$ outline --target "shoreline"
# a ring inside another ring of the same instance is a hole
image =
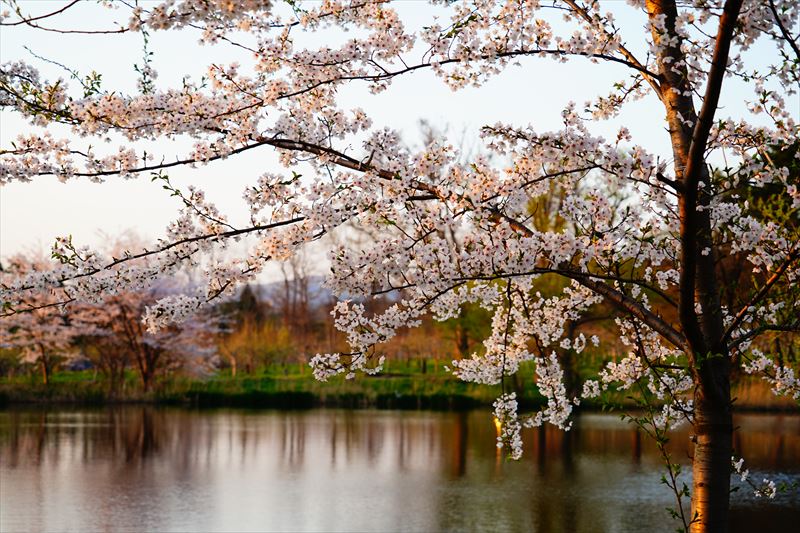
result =
[[[80,397],[57,395],[41,396],[28,389],[23,395],[9,394],[4,387],[0,389],[0,410],[12,410],[20,408],[37,408],[86,407],[108,408],[146,406],[208,410],[222,408],[253,409],[305,410],[321,408],[394,410],[417,411],[463,411],[482,408],[491,409],[493,401],[468,395],[418,394],[414,395],[350,393],[341,394],[333,393],[320,394],[304,391],[222,393],[206,391],[188,391],[181,394],[160,395],[120,398],[98,397]],[[612,400],[600,401],[584,401],[573,409],[575,413],[585,412],[590,413],[603,412],[612,413],[641,411],[641,407],[630,401],[616,402]],[[800,414],[800,405],[776,401],[768,404],[757,404],[745,403],[734,406],[733,413]],[[535,398],[523,397],[519,403],[521,410],[530,411],[543,407],[547,402]]]
[[[440,370],[420,370],[409,365],[377,376],[359,376],[355,381],[337,377],[325,382],[318,382],[301,365],[274,366],[260,373],[235,376],[220,373],[202,378],[171,376],[156,380],[150,392],[144,392],[135,374],[129,372],[120,381],[115,394],[111,394],[108,379],[89,371],[64,371],[55,373],[48,386],[28,376],[0,378],[0,409],[22,406],[114,406],[137,405],[172,406],[191,408],[299,409],[326,408],[458,411],[479,408],[490,408],[501,392],[516,392],[520,409],[526,411],[538,410],[548,402],[531,384],[535,381],[533,369],[526,367],[505,383],[505,389],[500,385],[480,385],[461,381]],[[775,396],[765,381],[748,376],[737,376],[732,389],[735,412],[800,412],[800,404],[790,398]],[[640,407],[627,391],[604,391],[599,398],[582,401],[575,411],[633,411]],[[592,376],[581,373],[576,378],[581,381]]]

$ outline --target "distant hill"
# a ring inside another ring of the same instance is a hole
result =
[[[323,285],[325,278],[322,276],[310,276],[308,280],[309,304],[315,306],[329,302],[335,298],[331,291]],[[266,302],[283,293],[284,289],[284,281],[276,281],[268,283],[251,283],[249,284],[259,302]],[[237,288],[235,300],[244,288],[244,286]]]

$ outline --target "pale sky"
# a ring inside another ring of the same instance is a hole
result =
[[[479,127],[500,121],[519,126],[531,125],[540,132],[559,128],[562,108],[571,100],[581,105],[592,97],[610,92],[611,84],[628,76],[627,68],[611,64],[592,64],[582,58],[559,64],[549,59],[523,59],[520,67],[511,67],[482,87],[454,92],[429,72],[420,72],[396,79],[388,90],[378,96],[370,95],[361,84],[341,92],[341,108],[363,107],[376,127],[387,126],[400,131],[410,144],[418,141],[419,119],[426,119],[441,128],[449,127],[454,145],[464,133],[469,143],[475,141]],[[71,234],[77,244],[100,245],[109,236],[131,228],[149,241],[160,236],[180,205],[145,174],[137,179],[112,178],[101,185],[78,179],[63,184],[51,177],[40,178],[31,183],[14,183],[0,188],[0,258],[29,248],[48,250],[56,236]],[[131,92],[138,77],[132,66],[142,60],[141,34],[101,36],[70,35],[42,32],[23,27],[0,28],[0,62],[24,58],[40,68],[45,78],[66,77],[58,67],[36,60],[24,47],[36,54],[67,65],[85,74],[94,69],[103,74],[103,87]],[[196,184],[236,223],[246,221],[247,213],[241,194],[264,171],[282,171],[273,149],[266,147],[197,169],[181,168],[169,171],[175,185]],[[249,60],[230,47],[209,47],[196,44],[198,33],[153,32],[151,47],[158,76],[156,86],[164,88],[178,84],[185,74],[200,76],[208,64],[240,61],[245,67]],[[620,125],[629,127],[636,143],[669,159],[670,150],[660,102],[651,96],[628,106],[619,118],[592,126],[593,132],[615,134]],[[91,28],[109,26],[108,20],[128,20],[123,10],[109,10],[89,4],[68,12],[58,23],[59,27]],[[17,135],[31,130],[22,119],[6,111],[0,113],[0,148],[6,148]],[[399,6],[409,28],[424,26],[432,14],[421,2],[406,1]],[[620,18],[624,39],[636,49],[641,38],[643,17],[634,13]],[[728,109],[741,108],[747,93],[729,81],[721,103]],[[33,13],[49,11],[64,3],[38,0],[20,3]],[[72,137],[65,127],[50,130],[57,137]],[[623,2],[607,2],[608,7],[631,12]],[[185,153],[189,143],[177,142],[178,153]]]

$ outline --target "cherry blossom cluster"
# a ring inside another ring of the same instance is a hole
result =
[[[520,290],[520,283],[510,283],[508,293],[512,296],[505,306],[498,306],[492,320],[492,333],[484,342],[484,351],[480,354],[476,353],[469,359],[453,361],[454,373],[463,380],[486,384],[495,384],[518,371],[520,364],[536,358],[527,348],[531,337],[536,338],[543,349],[556,343],[564,335],[564,321],[578,318],[581,312],[599,300],[582,287],[567,287],[561,297],[544,298],[540,293],[529,294]],[[537,358],[537,369],[542,369],[542,381],[551,381],[538,389],[548,398],[556,396],[554,391],[561,390],[552,380],[546,368],[553,361],[543,358]]]
[[[542,410],[532,415],[520,416],[518,410],[518,403],[516,399],[516,393],[503,393],[494,403],[494,419],[498,427],[497,448],[508,447],[510,458],[517,459],[521,458],[523,442],[521,435],[522,427],[540,427],[543,423],[548,422],[564,430],[569,430],[572,424],[569,418],[573,408],[573,402],[566,400],[566,392],[563,382],[563,372],[554,351],[548,358],[538,358],[536,364],[537,386],[542,394],[547,400],[547,406]]]
[[[685,355],[682,351],[665,346],[660,335],[640,323],[626,320],[617,319],[620,342],[632,349],[620,361],[609,361],[599,373],[599,380],[587,380],[583,386],[582,397],[587,399],[596,398],[604,391],[613,388],[617,390],[629,390],[635,385],[644,387],[656,398],[663,403],[660,414],[654,416],[652,423],[660,429],[668,429],[684,422],[691,422],[693,402],[688,393],[693,389],[694,384],[688,368],[683,365]]]
[[[745,357],[746,361],[743,365],[743,369],[748,373],[765,376],[765,378],[772,386],[773,392],[777,395],[786,395],[796,400],[800,399],[800,379],[795,374],[794,369],[780,364],[757,349],[752,349],[749,357]]]
[[[518,404],[515,393],[502,394],[494,403],[494,419],[499,428],[497,440],[497,448],[508,447],[510,458],[519,459],[522,455],[523,451],[522,447],[523,443],[521,436],[521,432],[523,425],[518,416]]]
[[[764,497],[770,499],[774,499],[777,494],[778,490],[776,483],[772,480],[764,478],[762,479],[761,483],[757,484],[752,481],[750,477],[750,470],[743,467],[744,463],[744,458],[740,458],[737,460],[734,455],[731,459],[731,464],[734,472],[739,475],[741,482],[746,482],[753,488],[755,496],[759,498]]]

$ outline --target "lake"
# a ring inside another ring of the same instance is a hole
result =
[[[629,532],[673,531],[677,526],[664,509],[675,505],[670,491],[660,483],[662,469],[657,451],[651,442],[614,414],[581,414],[568,434],[552,428],[526,430],[524,458],[517,462],[507,460],[495,446],[495,430],[489,409],[470,412],[433,412],[317,409],[305,411],[206,410],[128,407],[103,410],[0,410],[0,531],[450,531]],[[743,453],[756,480],[777,473],[777,481],[800,482],[800,416],[795,414],[739,414],[735,448]],[[733,531],[787,531],[800,522],[800,494],[796,488],[770,501],[757,498],[744,488],[733,493]],[[678,460],[688,464],[688,433],[676,431],[671,444]]]

